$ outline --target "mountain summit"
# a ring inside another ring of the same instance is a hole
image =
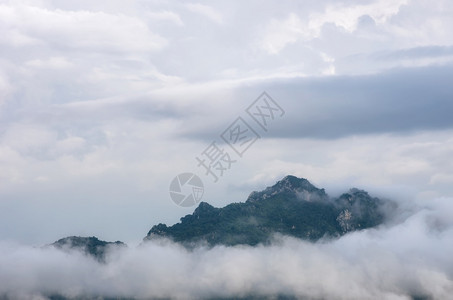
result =
[[[48,248],[49,246],[68,251],[79,251],[83,253],[92,257],[100,262],[105,262],[107,252],[109,248],[116,247],[127,247],[124,243],[119,241],[113,242],[108,242],[100,240],[95,237],[87,237],[72,236],[63,238],[47,246]]]
[[[271,187],[268,187],[264,190],[260,192],[255,191],[250,194],[246,202],[254,202],[262,200],[271,197],[275,195],[284,195],[289,198],[293,198],[295,197],[307,201],[312,201],[327,200],[328,198],[327,194],[325,193],[324,189],[318,189],[313,185],[306,179],[302,178],[298,178],[292,175],[288,175]]]
[[[314,186],[306,179],[293,176],[286,176],[274,185],[259,192],[252,192],[246,202],[230,204],[222,208],[216,208],[205,202],[201,202],[193,213],[182,218],[180,223],[170,226],[160,224],[153,226],[144,239],[145,241],[161,237],[166,237],[178,242],[188,245],[200,242],[206,242],[210,245],[222,244],[227,245],[245,244],[252,245],[269,242],[273,234],[278,233],[312,241],[316,241],[323,237],[330,238],[340,236],[348,232],[377,226],[383,222],[385,218],[382,207],[388,202],[371,196],[365,191],[357,189],[352,189],[337,198],[330,198],[325,191]]]

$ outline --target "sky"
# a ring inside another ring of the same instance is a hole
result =
[[[96,236],[104,240],[140,241],[152,226],[160,222],[172,224],[193,211],[194,207],[181,207],[172,202],[169,193],[170,182],[180,173],[190,172],[198,175],[204,183],[203,200],[217,207],[246,200],[252,190],[261,190],[289,174],[305,178],[334,197],[352,187],[365,189],[375,196],[426,204],[453,196],[453,87],[451,80],[453,73],[453,3],[447,0],[283,1],[71,1],[0,1],[0,240],[30,245],[42,245],[69,235]],[[229,153],[234,162],[215,183],[196,160],[213,142]],[[239,157],[220,136],[239,117],[254,129],[259,138]],[[265,131],[247,113],[247,109],[265,91],[285,113],[276,115]]]

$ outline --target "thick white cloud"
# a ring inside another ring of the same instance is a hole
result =
[[[186,5],[187,9],[191,11],[192,12],[199,14],[210,19],[215,22],[220,24],[223,23],[223,18],[221,14],[217,11],[211,7],[209,6],[198,3],[190,3]]]
[[[263,41],[263,48],[271,54],[276,54],[282,50],[287,44],[293,43],[302,38],[312,38],[310,32],[306,32],[309,30],[302,24],[302,22],[296,14],[291,13],[288,18],[282,21],[274,20],[273,19],[269,25],[268,24],[269,28]]]
[[[88,11],[68,11],[23,5],[10,6],[6,5],[0,5],[0,17],[6,34],[11,32],[20,34],[33,45],[46,45],[53,48],[63,48],[88,49],[94,51],[110,52],[121,51],[119,52],[151,51],[162,48],[166,43],[165,39],[151,32],[144,21],[121,14],[110,14],[102,12]]]
[[[352,34],[357,28],[361,18],[366,17],[371,18],[376,25],[384,25],[393,16],[397,14],[401,6],[407,4],[408,0],[398,1],[386,1],[373,2],[361,5],[341,3],[328,4],[322,12],[309,13],[303,20],[295,13],[290,13],[288,17],[282,20],[271,20],[265,37],[263,43],[263,48],[271,54],[276,54],[286,47],[286,45],[294,43],[299,40],[306,42],[318,38],[322,38],[321,33],[324,25],[331,24]]]
[[[360,18],[366,16],[371,17],[376,24],[385,24],[390,18],[398,13],[401,6],[405,5],[410,1],[406,0],[395,1],[383,0],[372,2],[365,4],[350,4],[344,3],[327,5],[327,6],[324,12],[311,15],[309,20],[308,27],[313,30],[319,35],[321,29],[324,24],[331,23],[343,28],[350,33],[354,32],[357,28]]]

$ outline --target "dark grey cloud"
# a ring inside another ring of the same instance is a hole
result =
[[[276,124],[286,126],[275,133],[284,136],[332,138],[350,135],[376,133],[391,133],[402,134],[412,131],[445,129],[452,128],[453,122],[451,115],[453,108],[453,87],[450,83],[453,73],[453,67],[435,67],[415,69],[394,70],[381,74],[365,76],[353,76],[312,80],[298,84],[293,82],[293,92],[301,96],[291,97],[299,100],[295,106],[295,101],[288,104],[288,116],[289,122],[284,121]],[[282,90],[282,100],[286,96]],[[290,86],[286,87],[291,90]]]
[[[405,134],[417,131],[453,129],[453,119],[451,115],[453,108],[453,86],[451,80],[453,73],[453,66],[394,69],[380,74],[353,76],[338,76],[311,78],[283,79],[270,82],[263,82],[244,89],[238,94],[241,99],[245,99],[243,107],[237,106],[237,115],[244,114],[244,109],[265,89],[287,112],[281,119],[275,119],[269,127],[269,133],[261,132],[264,137],[289,138],[309,138],[330,139],[353,135],[376,134]],[[220,127],[217,123],[197,131],[190,132],[190,125],[186,130],[185,135],[189,134],[197,138],[212,139],[218,136]],[[218,110],[211,113],[222,115]]]

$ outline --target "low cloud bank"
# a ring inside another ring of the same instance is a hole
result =
[[[427,299],[448,299],[453,292],[453,198],[440,198],[419,205],[412,215],[397,224],[381,226],[380,228],[352,233],[333,241],[324,241],[313,244],[289,237],[276,237],[272,245],[255,247],[243,246],[229,247],[219,246],[211,249],[201,246],[191,251],[167,240],[156,240],[137,247],[110,250],[106,264],[102,264],[80,253],[74,252],[70,253],[51,248],[36,248],[0,243],[0,294],[9,299],[48,299],[49,295],[62,295],[70,298],[81,296],[193,299],[216,297],[244,297],[250,295],[264,296],[289,295],[305,299],[411,299],[418,296]]]

